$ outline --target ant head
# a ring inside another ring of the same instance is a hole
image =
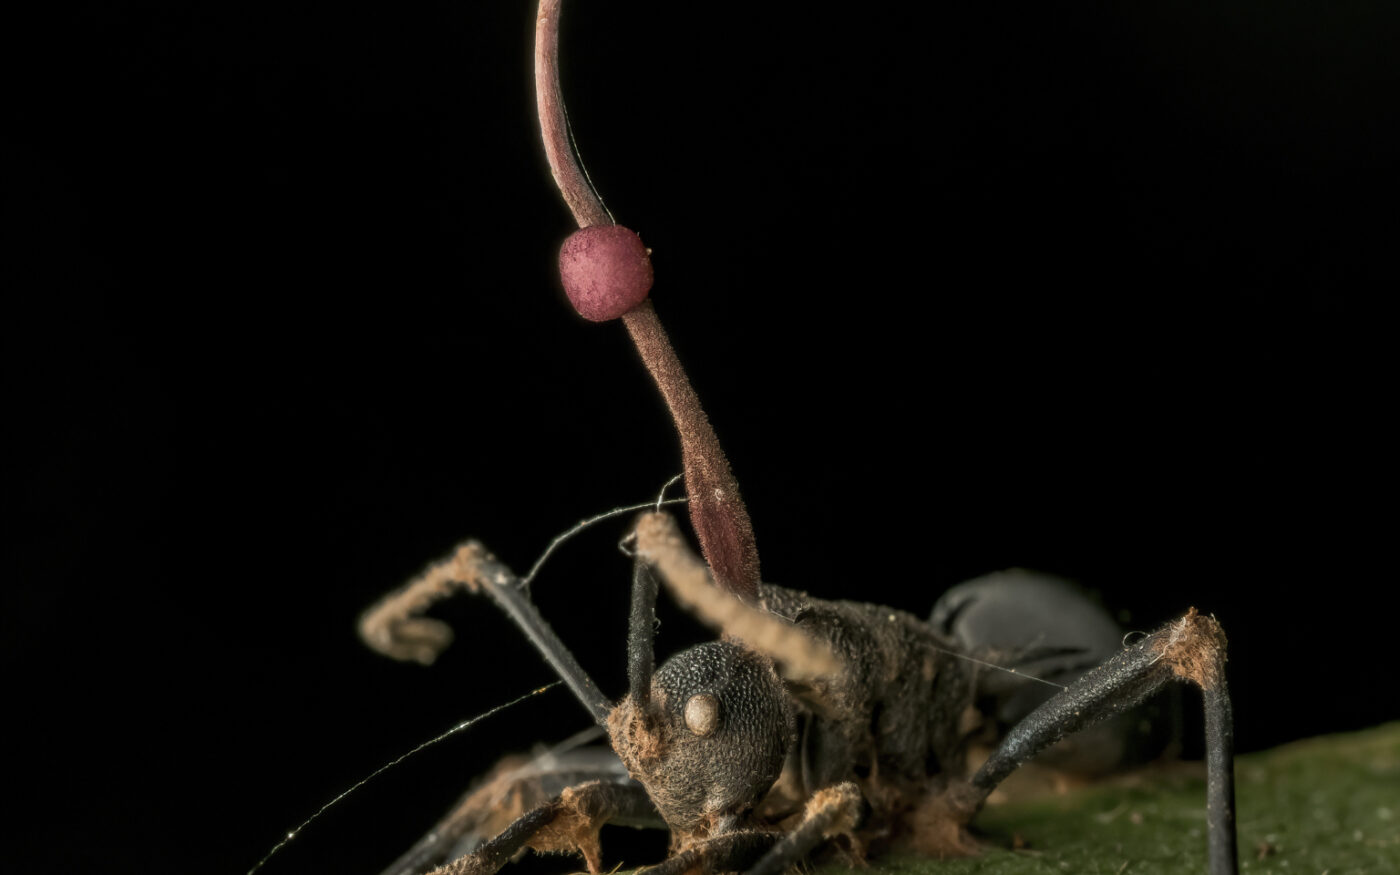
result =
[[[794,722],[788,699],[770,660],[735,644],[722,641],[699,645],[673,656],[656,671],[644,696],[630,694],[611,714],[608,721],[613,746],[631,774],[643,784],[669,826],[681,833],[699,837],[709,833],[721,819],[740,815],[754,806],[778,778],[794,734]]]

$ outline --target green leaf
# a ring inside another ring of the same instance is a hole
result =
[[[1204,775],[1199,763],[1155,768],[1062,793],[989,805],[974,822],[987,850],[976,858],[938,861],[895,854],[875,860],[868,872],[896,875],[1023,875],[1027,873],[1104,873],[1108,875],[1198,875],[1205,867]],[[1242,872],[1255,873],[1350,875],[1400,873],[1400,726],[1399,722],[1360,732],[1306,740],[1237,759],[1237,817]],[[842,864],[820,868],[820,875],[837,875],[848,871]]]

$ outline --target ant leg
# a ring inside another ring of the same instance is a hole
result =
[[[1224,669],[1226,638],[1216,621],[1192,609],[1181,619],[1168,624],[1089,671],[1018,723],[968,784],[952,790],[953,802],[969,818],[998,784],[1029,758],[1067,735],[1134,707],[1175,679],[1193,683],[1202,688],[1206,720],[1208,849],[1210,875],[1234,875],[1237,871],[1233,775],[1233,723]]]
[[[1123,649],[1123,628],[1098,604],[1075,584],[1048,574],[1010,568],[961,583],[942,593],[928,621],[942,634],[956,642],[962,652],[1015,670],[1016,674],[998,672],[978,673],[975,698],[985,720],[981,742],[991,747],[1054,693]],[[1037,763],[1086,776],[1104,774],[1132,764],[1151,760],[1177,738],[1178,689],[1173,685],[1168,696],[1155,696],[1143,704],[1061,741],[1037,755]],[[1051,684],[1028,683],[1020,675],[1028,675]]]
[[[612,705],[541,616],[522,587],[519,579],[479,543],[472,541],[458,547],[451,557],[430,566],[418,577],[389,594],[362,615],[359,628],[362,639],[371,648],[392,658],[430,664],[452,639],[451,629],[439,621],[421,616],[430,606],[460,590],[488,596],[519,628],[578,698],[599,726],[605,726]]]
[[[719,834],[692,845],[651,867],[637,870],[637,875],[686,875],[713,872],[743,872],[747,875],[776,875],[808,854],[823,841],[850,834],[860,818],[865,799],[854,784],[848,781],[815,792],[806,804],[806,810],[797,828],[786,834],[747,830]]]
[[[383,871],[380,875],[421,875],[445,863],[471,853],[487,840],[506,829],[520,815],[557,796],[569,787],[597,780],[630,784],[626,770],[611,749],[597,746],[569,748],[572,740],[533,757],[515,756],[504,759],[482,778],[416,843]],[[657,816],[649,826],[664,830],[664,822]]]
[[[745,871],[747,875],[776,875],[804,857],[825,840],[841,835],[851,835],[862,813],[864,799],[854,782],[845,782],[817,792],[808,801],[802,820],[794,830],[786,835],[768,831],[744,830],[722,833],[694,844],[659,864],[638,871],[635,875],[688,875],[692,873],[708,873]]]
[[[842,835],[851,836],[861,817],[865,802],[857,786],[851,782],[844,782],[816,792],[808,802],[801,823],[770,850],[745,875],[778,875],[791,865],[804,857],[824,841]]]
[[[501,833],[483,844],[474,852],[432,871],[431,875],[493,875],[517,853],[527,847],[543,852],[581,853],[591,873],[601,872],[600,829],[606,822],[635,826],[650,826],[660,823],[660,817],[640,784],[593,781],[564,790],[557,796],[520,816]]]
[[[779,833],[755,830],[740,830],[725,833],[700,841],[677,853],[657,865],[637,870],[635,875],[707,875],[708,873],[742,871],[769,852],[782,838]]]

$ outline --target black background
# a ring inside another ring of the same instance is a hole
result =
[[[1243,750],[1398,716],[1388,667],[1394,579],[1381,411],[1394,405],[1377,299],[1394,288],[1397,67],[1382,49],[1389,27],[1350,4],[1315,12],[1273,4],[1105,6],[869,4],[827,11],[788,4],[591,2],[566,8],[563,71],[577,142],[612,211],[654,249],[656,305],[730,454],[755,520],[766,578],[827,596],[877,600],[920,613],[956,581],[1015,564],[1075,577],[1141,629],[1198,605],[1226,625]],[[357,644],[353,620],[376,596],[472,535],[522,572],[555,534],[595,512],[647,499],[680,465],[664,410],[619,325],[584,325],[562,301],[552,255],[571,227],[538,148],[530,73],[533,14],[527,4],[143,4],[73,4],[49,21],[8,26],[5,116],[7,433],[21,439],[8,475],[24,519],[1,593],[12,768],[34,775],[8,784],[30,817],[9,835],[6,856],[42,860],[35,870],[245,872],[285,830],[372,769],[452,724],[550,680],[549,672],[489,606],[466,601],[444,608],[460,639],[433,669],[388,663]],[[559,689],[425,754],[343,803],[265,870],[377,872],[496,756],[585,726],[585,714]],[[620,691],[628,568],[613,546],[626,526],[609,522],[553,559],[535,589],[542,609],[608,693]],[[662,649],[704,635],[667,607]]]

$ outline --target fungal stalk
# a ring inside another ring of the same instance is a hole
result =
[[[691,519],[703,553],[718,584],[746,601],[755,601],[760,577],[758,553],[749,517],[727,459],[649,298],[653,275],[648,250],[636,233],[616,223],[591,183],[575,153],[560,88],[558,62],[560,0],[541,0],[536,23],[535,74],[538,112],[545,151],[555,182],[579,227],[560,248],[560,272],[566,294],[579,314],[592,322],[620,319],[660,390],[679,433]]]

